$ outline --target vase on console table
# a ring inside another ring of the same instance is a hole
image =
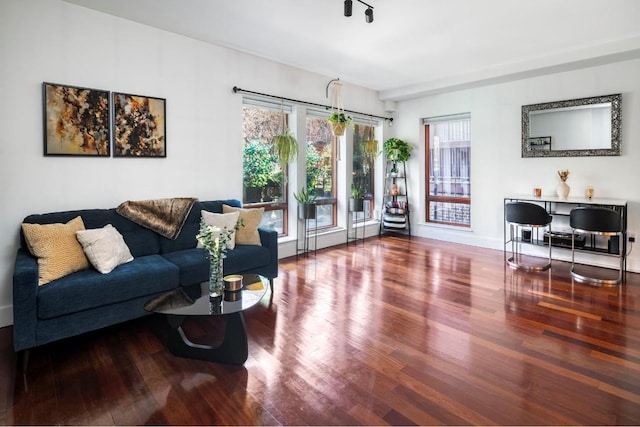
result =
[[[570,186],[566,182],[569,174],[569,170],[558,170],[558,174],[561,180],[559,184],[556,189],[556,193],[559,199],[563,200],[567,200],[570,190]]]

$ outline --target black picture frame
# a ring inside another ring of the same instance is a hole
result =
[[[43,94],[43,156],[77,156],[110,157],[111,137],[109,91],[47,82],[43,82],[42,86]]]
[[[113,116],[113,157],[137,157],[165,158],[167,154],[166,145],[166,99],[162,98],[116,92],[112,92]]]

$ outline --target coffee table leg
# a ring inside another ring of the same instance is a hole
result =
[[[169,350],[175,355],[183,357],[192,358],[235,365],[242,365],[248,359],[248,346],[246,330],[244,319],[241,312],[226,314],[226,323],[223,340],[221,344],[217,346],[212,346],[194,343],[187,338],[181,326],[186,316],[180,316],[168,315],[167,317],[170,327],[168,341]]]

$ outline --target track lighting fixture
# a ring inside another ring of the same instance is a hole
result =
[[[373,14],[373,9],[370,7],[368,7],[365,12],[366,22],[368,23],[372,23],[374,19]]]
[[[368,7],[365,11],[365,19],[367,23],[372,23],[374,19],[373,14],[373,6],[370,5],[361,0],[355,0]],[[344,16],[348,17],[352,16],[353,0],[344,0]]]
[[[352,16],[352,7],[353,1],[351,0],[345,0],[344,3],[344,16],[346,17],[348,17]]]

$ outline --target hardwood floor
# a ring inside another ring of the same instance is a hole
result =
[[[554,262],[552,270],[542,273],[517,272],[505,267],[502,252],[423,239],[391,236],[367,239],[366,243],[322,250],[307,258],[282,260],[274,295],[244,314],[249,335],[249,358],[243,368],[175,357],[165,349],[165,319],[152,316],[34,349],[26,375],[15,370],[16,361],[11,346],[11,328],[0,329],[0,424],[135,425],[139,424],[324,425],[619,425],[640,424],[640,275],[629,273],[624,288],[599,288],[571,282],[568,263]],[[222,328],[217,318],[202,318],[186,323],[186,332],[202,341],[216,341]]]

